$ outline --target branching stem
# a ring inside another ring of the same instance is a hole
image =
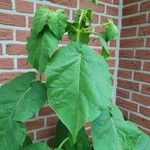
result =
[[[64,139],[61,143],[58,148],[62,148],[62,147],[69,139],[69,137],[68,137]]]

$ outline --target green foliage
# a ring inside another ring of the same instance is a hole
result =
[[[121,112],[117,106],[113,106],[112,104],[112,106],[107,108],[103,110],[99,117],[94,121],[92,123],[92,136],[94,143],[93,141],[94,146],[94,150],[99,150],[100,146],[102,149],[109,150],[136,150],[141,149],[145,150],[150,148],[150,139],[139,130],[133,123],[129,121],[125,121],[123,117],[122,116]],[[142,143],[140,146],[141,141],[142,139]],[[109,140],[109,144],[107,144],[108,142]],[[144,138],[145,140],[145,141],[143,140]]]
[[[62,142],[62,141],[68,137],[69,137],[69,138],[65,143],[62,148],[64,149],[62,150],[88,150],[90,149],[90,145],[88,137],[85,131],[84,127],[81,128],[77,136],[77,139],[75,144],[73,144],[72,137],[70,133],[64,124],[59,120],[56,127],[55,145],[55,147],[58,147]]]
[[[57,114],[61,121],[64,123],[71,133],[75,142],[75,140],[77,135],[82,126],[87,122],[92,121],[98,117],[100,113],[102,108],[104,108],[110,104],[111,96],[111,76],[109,72],[108,66],[103,58],[95,52],[88,47],[77,42],[73,42],[67,46],[63,47],[55,53],[51,60],[46,69],[46,77],[48,92],[47,90],[48,97],[48,101],[50,105]]]
[[[92,9],[80,9],[76,11],[74,21],[67,21],[67,17],[63,10],[59,10],[53,11],[48,8],[44,7],[37,10],[34,17],[33,26],[31,30],[31,34],[28,38],[26,47],[28,51],[28,61],[38,72],[41,81],[36,81],[36,73],[31,72],[22,74],[0,88],[0,150],[29,150],[52,150],[50,147],[43,143],[32,143],[31,139],[26,134],[26,129],[23,123],[32,117],[46,102],[48,95],[48,102],[61,121],[58,122],[56,129],[55,146],[55,150],[90,150],[90,143],[84,127],[85,123],[90,122],[92,123],[92,139],[94,150],[145,150],[150,149],[150,138],[144,134],[132,123],[124,120],[120,111],[116,106],[111,105],[112,86],[111,88],[112,77],[109,72],[109,69],[105,59],[111,56],[110,55],[107,43],[118,35],[118,29],[110,18],[107,22],[101,25],[96,26],[92,26]],[[97,36],[102,46],[102,53],[99,55],[87,46],[91,35],[95,34]],[[58,49],[59,42],[62,38],[65,32],[68,36],[71,43]],[[104,28],[106,32],[100,33],[91,32],[94,27]],[[41,75],[45,73],[46,75],[46,83],[42,81]],[[87,0],[97,4],[99,0]]]

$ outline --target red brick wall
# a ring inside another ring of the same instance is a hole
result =
[[[138,124],[141,129],[150,135],[150,0],[123,0],[122,21],[122,28],[120,42],[119,63],[118,76],[118,80],[117,95],[116,102],[122,109],[126,117],[131,120]]]
[[[27,58],[26,54],[27,54],[25,47],[26,39],[30,32],[30,28],[32,24],[32,19],[35,11],[39,6],[46,5],[53,9],[61,8],[65,9],[68,14],[70,19],[72,19],[75,10],[80,7],[83,7],[84,3],[84,0],[50,0],[44,1],[38,0],[34,2],[22,0],[0,0],[0,86],[21,73],[33,70],[30,65],[27,64]],[[55,134],[55,126],[57,119],[53,111],[46,105],[36,115],[36,116],[26,123],[27,125],[29,135],[31,136],[33,140],[43,141],[51,143],[53,138]],[[112,17],[117,25],[118,21],[118,0],[103,0],[97,5],[90,5],[90,7],[94,9],[94,25],[101,21],[105,21],[107,17]],[[110,44],[110,49],[112,57],[108,62],[110,66],[110,70],[114,75],[114,83],[116,83],[116,77],[117,67],[115,67],[115,55],[116,45],[119,41],[119,38],[117,41],[113,40]],[[91,48],[96,49],[94,50],[100,51],[99,42],[92,36],[90,43]],[[65,37],[62,42],[61,41],[62,45],[68,42]],[[96,31],[100,31],[97,28]],[[115,87],[114,92],[115,94]]]

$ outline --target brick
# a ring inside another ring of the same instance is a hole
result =
[[[20,26],[24,27],[26,23],[25,17],[24,16],[11,14],[0,13],[0,23],[2,24],[16,26]]]
[[[44,127],[44,119],[39,119],[32,121],[28,121],[26,124],[27,129],[29,130],[38,129]]]
[[[48,139],[47,143],[50,147],[54,147],[55,139],[56,138],[51,138],[49,139]]]
[[[101,16],[101,22],[107,22],[109,18],[109,17],[102,15]],[[118,19],[114,18],[111,18],[113,21],[116,26],[118,23]]]
[[[150,108],[145,108],[147,107],[140,106],[139,111],[139,112],[145,116],[150,117]]]
[[[150,83],[150,74],[146,73],[136,72],[134,74],[134,79],[137,81],[142,81],[143,82]]]
[[[118,87],[123,87],[121,88],[129,89],[135,91],[139,91],[139,83],[137,83],[129,81],[118,79]]]
[[[140,6],[140,10],[141,12],[145,11],[149,11],[150,9],[149,10],[150,6],[150,1],[146,1],[148,2],[142,2]]]
[[[31,138],[32,142],[34,139],[34,133],[33,132],[29,132],[27,135]]]
[[[119,0],[113,0],[113,4],[119,5],[117,4],[119,4]]]
[[[101,44],[97,38],[93,37],[91,37],[89,43],[89,45],[93,46],[97,46],[101,45]]]
[[[9,40],[13,39],[13,31],[9,29],[0,29],[0,40]]]
[[[2,55],[2,44],[0,44],[0,55]]]
[[[130,71],[122,70],[118,70],[118,77],[129,79],[133,78],[132,77],[132,72]]]
[[[133,39],[121,39],[120,42],[120,47],[123,48],[130,48],[139,47],[143,47],[144,45],[144,39],[142,38],[135,38]]]
[[[28,17],[28,27],[32,27],[33,17]]]
[[[119,96],[125,98],[129,98],[130,96],[129,92],[121,89],[117,89],[116,93],[118,97]]]
[[[132,102],[127,101],[121,98],[117,97],[116,100],[116,104],[121,107],[131,111],[137,112],[137,104],[136,104]]]
[[[99,3],[96,5],[92,3],[89,3],[88,6],[88,8],[90,8],[95,12],[100,13],[104,13],[105,9],[105,5]],[[80,0],[80,8],[84,8],[85,6],[86,1],[84,0]],[[67,2],[68,2],[68,1],[67,0]]]
[[[150,26],[143,26],[145,27],[140,27],[139,29],[139,33],[137,33],[141,36],[143,36],[150,35]]]
[[[126,4],[130,4],[141,1],[143,0],[123,0],[123,4],[126,5]]]
[[[14,65],[13,58],[0,58],[0,68],[3,69],[13,69],[14,67]]]
[[[68,3],[68,0],[48,0],[48,1],[53,3],[62,5],[72,7],[76,7],[77,5],[77,1],[75,0],[70,0]]]
[[[150,85],[142,85],[142,93],[150,95]]]
[[[18,12],[29,13],[33,13],[33,3],[22,0],[16,0],[16,11]]]
[[[55,128],[49,128],[51,129],[47,129],[39,131],[36,132],[36,140],[41,139],[48,138],[52,136],[54,136],[56,131],[55,132]]]
[[[128,116],[129,114],[127,110],[120,108],[121,111],[123,115],[127,120],[128,118]]]
[[[119,53],[119,57],[122,58],[133,58],[134,56],[134,51],[132,50],[120,50]]]
[[[147,38],[146,42],[146,46],[149,47],[150,47],[150,38]]]
[[[134,69],[138,70],[141,69],[141,61],[129,60],[120,60],[119,63],[119,67],[129,69]]]
[[[11,0],[0,0],[0,9],[12,9],[12,4]]]
[[[42,116],[49,115],[54,113],[52,109],[50,107],[46,106],[44,108],[43,106],[39,112],[39,115]]]
[[[150,71],[150,62],[144,62],[143,66],[143,70],[146,71]]]
[[[8,44],[6,47],[6,53],[10,55],[26,55],[27,53],[25,46],[26,45],[18,44]]]
[[[150,23],[150,13],[148,16],[148,21],[146,22]]]
[[[0,83],[4,83],[9,81],[10,80],[11,80],[17,76],[21,74],[18,72],[10,72],[2,73],[4,72],[0,73]]]
[[[112,4],[113,2],[113,0],[100,0],[103,2],[111,4],[110,3]]]
[[[136,93],[132,93],[132,95],[131,99],[134,101],[147,106],[150,106],[150,97],[146,96],[147,95],[143,95]]]
[[[116,47],[116,40],[111,40],[110,43],[110,47]]]
[[[17,61],[17,68],[20,69],[31,69],[32,68],[31,65],[28,64],[28,62],[27,58],[18,58]]]
[[[121,30],[121,37],[127,37],[136,36],[136,29],[137,31],[136,27],[132,27],[134,28],[126,28]]]
[[[142,14],[140,15],[134,16],[126,18],[123,18],[122,21],[122,25],[125,26],[138,25],[145,23],[146,23],[146,14]]]
[[[123,8],[123,16],[124,16],[136,13],[137,11],[138,13],[138,4],[134,4],[136,5],[128,6]]]
[[[113,16],[118,16],[118,11],[119,11],[118,7],[107,6],[106,11],[107,14]]]
[[[94,24],[98,24],[99,22],[99,15],[93,14],[93,22]]]
[[[46,123],[48,127],[51,126],[53,126],[57,124],[58,120],[57,116],[51,116],[46,119]]]
[[[110,68],[111,67],[115,67],[115,60],[113,59],[108,59],[107,62]]]
[[[143,118],[132,113],[130,115],[130,120],[134,122],[139,125],[148,129],[150,129],[150,120]]]
[[[26,42],[27,41],[27,37],[28,37],[30,32],[29,31],[21,30],[17,30],[16,33],[16,37],[17,41],[21,41]]]
[[[150,57],[150,50],[137,50],[135,56],[135,58],[142,59],[148,59],[149,61]]]

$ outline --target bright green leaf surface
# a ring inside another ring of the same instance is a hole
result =
[[[90,145],[88,137],[85,131],[84,127],[81,128],[78,134],[77,139],[75,144],[73,144],[71,135],[70,134],[70,133],[63,123],[59,120],[56,127],[56,132],[55,143],[55,147],[58,147],[60,145],[62,141],[68,137],[69,137],[69,140],[64,144],[62,148],[64,149],[62,150],[88,150],[90,149]]]
[[[85,45],[83,45],[77,42],[73,42],[67,46],[62,48],[55,53],[52,58],[46,69],[46,78],[48,90],[48,101],[50,105],[54,110],[60,119],[70,131],[73,137],[74,142],[78,133],[78,132],[85,123],[91,121],[95,119],[100,115],[101,109],[109,105],[111,98],[111,76],[109,72],[108,66],[103,58]]]
[[[40,143],[35,143],[25,148],[24,150],[52,150],[49,146],[43,143],[42,143],[38,142]]]
[[[23,145],[24,140],[26,135],[26,131],[25,126],[21,123],[19,123],[9,119],[10,118],[0,118],[0,150],[20,150],[22,145]]]
[[[55,36],[48,28],[49,27],[45,27],[36,37],[32,36],[32,35],[29,37],[27,42],[28,42],[26,47],[28,51],[28,59],[30,63],[36,69],[41,73],[43,73],[45,70],[47,64],[51,56],[57,48],[58,43],[58,39]]]
[[[57,9],[59,10],[53,11],[51,11],[48,16],[48,25],[51,31],[55,34],[58,39],[62,39],[61,38],[65,31],[67,24],[67,17],[63,10]]]
[[[1,106],[0,113],[0,118],[3,117],[7,117],[14,120],[19,121],[26,121],[34,115],[46,101],[46,89],[45,85],[37,81],[33,81],[35,80],[35,73],[28,72],[30,73],[21,74],[23,75],[17,77],[8,83],[0,87],[0,108]]]
[[[38,9],[37,10],[34,17],[33,22],[32,32],[33,36],[37,36],[43,29],[44,27],[47,23],[48,14],[51,12],[47,7],[42,7]]]
[[[142,146],[143,147],[143,150],[146,150],[144,147],[150,146],[148,144],[148,140],[150,143],[150,139],[143,134],[132,122],[128,121],[124,121],[120,109],[115,106],[111,106],[111,108],[108,108],[102,111],[101,115],[92,123],[92,134],[93,140],[94,150],[99,150],[99,148],[107,150],[139,150],[137,149],[142,150]],[[144,141],[143,139],[145,138],[146,140]],[[108,142],[109,140],[109,144],[107,144]],[[142,138],[140,137],[143,136]],[[142,143],[141,141],[142,139]]]

